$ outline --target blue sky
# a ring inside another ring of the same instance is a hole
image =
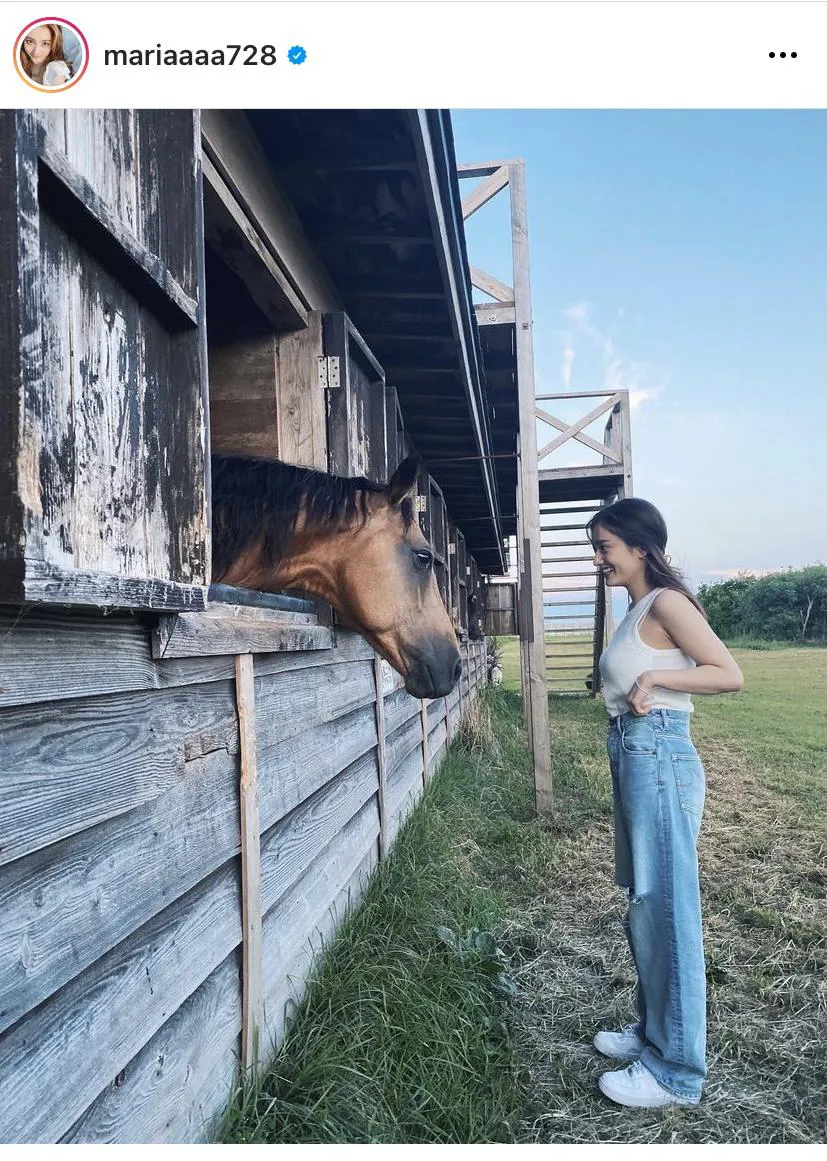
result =
[[[523,157],[526,162],[537,392],[629,387],[633,393],[632,438],[635,493],[654,502],[666,516],[673,559],[696,586],[743,569],[755,571],[827,561],[827,115],[822,111],[456,111],[452,114],[458,162]],[[511,283],[510,234],[506,196],[502,194],[467,222],[470,262]],[[594,462],[584,449],[568,462]],[[603,420],[587,432],[599,437]],[[559,407],[560,418],[576,417]]]

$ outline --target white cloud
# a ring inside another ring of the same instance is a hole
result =
[[[594,322],[591,307],[585,302],[579,302],[565,310],[565,317],[573,323],[576,328],[599,352],[603,361],[603,388],[614,391],[624,389],[630,391],[630,407],[638,408],[645,402],[657,399],[666,386],[665,375],[661,370],[646,362],[630,362],[617,347],[612,337],[602,331]],[[567,361],[567,352],[572,346],[571,336],[567,334],[564,338],[563,377],[568,391],[571,372],[571,361]],[[623,308],[618,307],[618,315],[622,318]]]
[[[563,341],[564,343],[561,368],[561,373],[566,391],[570,391],[571,373],[575,355],[575,351],[569,336],[565,336]]]
[[[634,410],[647,400],[652,400],[658,398],[661,388],[634,388],[630,389],[629,398],[630,409]]]
[[[568,308],[565,312],[566,317],[579,326],[585,329],[589,324],[589,308],[584,301],[572,307]]]

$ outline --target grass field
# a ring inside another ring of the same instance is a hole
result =
[[[735,650],[747,682],[741,694],[696,699],[694,734],[707,770],[708,796],[700,847],[709,1001],[709,1079],[700,1107],[659,1112],[624,1110],[605,1101],[595,1084],[606,1063],[590,1047],[595,1028],[616,1026],[632,1016],[633,970],[618,921],[624,904],[612,882],[611,809],[602,704],[589,698],[550,698],[556,811],[541,822],[534,817],[530,764],[522,728],[516,643],[505,642],[504,681],[465,729],[355,913],[332,948],[274,1068],[228,1114],[223,1141],[431,1142],[822,1142],[827,1134],[827,1088],[823,1058],[827,1034],[827,830],[824,696],[827,649]]]

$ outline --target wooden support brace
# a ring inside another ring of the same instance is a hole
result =
[[[252,653],[235,656],[236,698],[239,724],[242,911],[242,1065],[247,1072],[257,1064],[263,1007],[262,992],[262,932],[260,839],[256,753],[255,698]]]
[[[428,702],[424,699],[420,701],[420,710],[422,733],[423,773],[423,788],[427,785],[429,774],[429,740],[428,717],[427,708]]]
[[[377,742],[378,780],[379,840],[379,855],[380,861],[385,859],[387,852],[386,772],[386,753],[384,699],[382,664],[381,657],[374,654],[374,677],[376,698],[375,707]]]
[[[562,426],[560,421],[544,412],[540,413],[539,417],[552,426],[558,427],[562,434],[541,448],[537,454],[538,461],[543,459],[572,437],[576,437],[582,430],[607,411],[612,410],[614,406],[623,397],[618,393],[611,396],[607,401],[597,406],[585,416],[573,424]],[[596,444],[584,435],[581,441],[587,444],[603,450],[603,454],[618,462],[617,458],[613,450],[606,447],[602,444]]]

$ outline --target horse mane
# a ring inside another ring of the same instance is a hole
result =
[[[345,478],[276,461],[250,457],[212,455],[213,570],[216,576],[222,576],[251,542],[264,532],[263,555],[267,564],[276,565],[289,550],[299,512],[304,511],[307,528],[343,528],[356,521],[366,522],[369,516],[368,495],[386,492],[387,486],[363,477]],[[413,521],[413,504],[408,496],[399,505],[406,533]]]

